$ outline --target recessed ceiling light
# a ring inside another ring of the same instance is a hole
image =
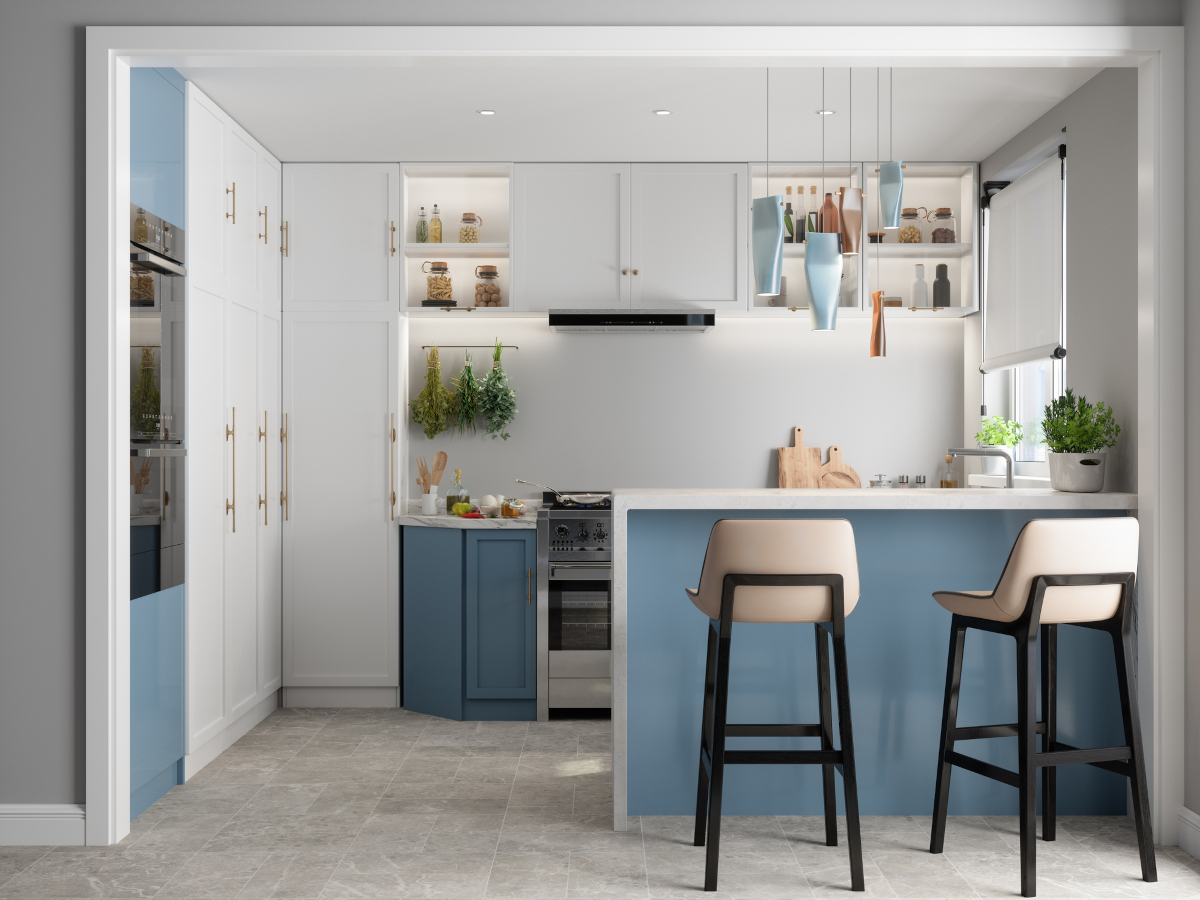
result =
[[[815,112],[819,115],[827,116],[832,115],[836,112],[831,109],[820,109]]]
[[[475,111],[478,115],[489,116],[495,115],[495,110],[489,109],[479,109]]]
[[[663,116],[667,116],[672,114],[672,110],[662,109],[657,109],[653,111],[655,115]]]

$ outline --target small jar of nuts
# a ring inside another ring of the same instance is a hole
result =
[[[474,243],[479,243],[479,230],[482,225],[482,218],[472,212],[463,212],[459,232],[459,244]]]
[[[438,306],[453,306],[451,279],[448,273],[448,264],[444,261],[426,261],[422,264],[421,271],[427,274],[427,293],[425,305]]]
[[[475,307],[501,307],[501,294],[497,267],[493,265],[478,265],[475,270],[477,281],[475,288]]]
[[[923,243],[923,234],[921,226],[922,219],[917,210],[923,208],[903,208],[900,218],[900,227],[897,238],[899,243]]]

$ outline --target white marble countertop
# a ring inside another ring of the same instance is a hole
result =
[[[979,509],[1128,510],[1138,509],[1138,496],[1130,493],[1070,493],[1044,489],[967,488],[963,489],[866,488],[856,489],[618,489],[613,492],[613,512],[617,517],[632,509],[826,509],[830,510],[885,509],[919,510],[924,509],[959,510]]]
[[[495,518],[467,519],[442,513],[433,516],[417,515],[403,515],[395,517],[397,524],[404,526],[421,526],[458,529],[525,529],[532,530],[536,528],[536,513],[527,513],[524,517],[510,518]]]

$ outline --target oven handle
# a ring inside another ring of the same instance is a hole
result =
[[[611,563],[578,563],[574,564],[568,563],[550,563],[550,574],[552,578],[556,569],[576,569],[599,570],[611,570],[612,566]]]

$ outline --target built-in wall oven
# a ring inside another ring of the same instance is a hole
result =
[[[612,686],[611,673],[612,569],[611,512],[609,496],[591,505],[564,503],[558,495],[546,491],[537,520],[538,612],[538,721],[548,720],[550,709],[611,708]]]

